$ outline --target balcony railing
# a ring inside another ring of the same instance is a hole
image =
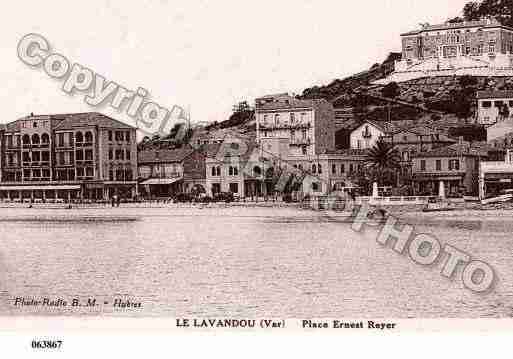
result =
[[[307,123],[287,124],[288,123],[280,124],[264,124],[260,123],[258,127],[262,130],[275,130],[286,129],[284,130],[293,129],[307,129],[311,127],[311,123]]]
[[[492,172],[505,173],[503,172],[513,173],[513,162],[499,161],[487,161],[485,162],[481,162],[480,167],[481,168],[481,172],[488,172],[488,173]]]
[[[309,138],[305,138],[307,139],[300,138],[302,139],[291,139],[291,140],[290,144],[293,145],[300,145],[298,146],[305,145],[310,145],[311,143],[311,139]]]

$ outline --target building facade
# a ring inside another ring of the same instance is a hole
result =
[[[513,51],[513,28],[502,25],[495,19],[485,19],[478,21],[471,21],[451,23],[449,22],[437,25],[424,24],[420,29],[401,34],[402,44],[402,60],[400,64],[396,64],[396,69],[401,69],[420,60],[435,58],[454,58],[466,56],[495,62],[498,66],[511,67],[511,55]]]
[[[335,116],[333,106],[325,100],[300,100],[285,94],[280,94],[256,99],[255,113],[257,136],[256,141],[260,143],[267,138],[283,138],[288,140],[288,156],[295,157],[311,156],[335,149],[334,120]]]
[[[135,128],[99,113],[79,113],[59,115],[31,115],[7,124],[1,132],[0,195],[3,200],[38,201],[63,200],[107,200],[115,194],[127,198],[135,196],[137,189],[137,149]]]
[[[483,161],[480,163],[479,180],[479,198],[483,199],[490,197],[498,196],[504,194],[504,190],[513,190],[513,150],[507,149],[503,160],[499,161]]]
[[[477,105],[477,123],[485,125],[493,125],[499,122],[513,118],[513,91],[479,91],[476,93]]]
[[[138,165],[140,185],[140,192],[142,196],[147,198],[172,197],[180,193],[197,191],[199,193],[205,193],[205,181],[206,175],[205,164],[206,154],[200,149],[194,149],[190,147],[166,150],[150,149],[139,151],[138,156]]]
[[[350,134],[350,148],[360,150],[365,149],[369,149],[375,146],[376,143],[385,136],[386,132],[382,125],[369,121],[367,121],[362,124],[353,130]]]
[[[413,174],[414,192],[418,195],[439,195],[441,191],[447,196],[452,197],[467,195],[478,195],[478,183],[479,165],[481,158],[486,158],[487,152],[477,147],[472,147],[469,143],[460,141],[456,144],[417,154],[413,159],[413,163],[412,170]]]

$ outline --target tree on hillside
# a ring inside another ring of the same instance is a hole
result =
[[[400,89],[399,85],[395,82],[390,82],[390,83],[384,86],[381,91],[383,97],[394,99],[400,94]]]
[[[484,0],[480,2],[473,1],[468,3],[464,6],[463,13],[465,20],[477,20],[483,17],[493,17],[495,18],[504,25],[513,26],[513,0]]]

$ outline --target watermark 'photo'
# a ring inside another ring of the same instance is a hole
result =
[[[317,4],[309,1],[241,2],[164,1],[141,4],[95,0],[87,8],[75,9],[73,4],[34,4],[29,14],[21,4],[12,4],[12,17],[1,24],[4,115],[0,125],[0,329],[29,331],[35,328],[100,331],[153,330],[179,335],[208,332],[235,333],[363,334],[372,336],[416,332],[512,331],[513,323],[513,86],[513,5],[508,1],[366,1]],[[30,351],[64,352],[69,342],[65,335],[34,336],[25,344]]]

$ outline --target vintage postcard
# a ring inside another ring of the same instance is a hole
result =
[[[173,333],[218,332],[369,334],[442,331],[513,331],[513,6],[512,1],[470,0],[321,2],[305,1],[147,1],[131,2],[99,0],[86,2],[10,2],[1,25],[3,115],[0,126],[0,327],[1,331],[49,330],[155,330]],[[58,351],[65,343],[59,336],[37,337],[28,344],[34,351]]]

